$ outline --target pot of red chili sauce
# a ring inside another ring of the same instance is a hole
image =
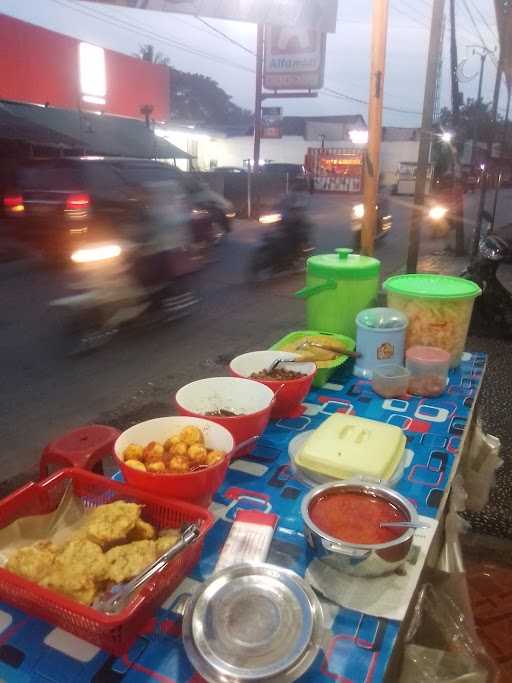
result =
[[[360,576],[379,576],[398,569],[406,560],[414,534],[414,529],[380,527],[382,522],[419,522],[415,508],[406,498],[395,491],[382,485],[356,481],[345,481],[325,484],[314,488],[303,500],[301,509],[304,525],[304,531],[311,558],[318,558],[347,573]]]

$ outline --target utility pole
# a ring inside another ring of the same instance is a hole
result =
[[[376,208],[378,200],[379,179],[380,171],[380,154],[382,131],[382,121],[385,67],[389,6],[389,0],[374,0],[373,5],[372,32],[372,49],[368,125],[369,131],[368,146],[364,171],[364,200],[365,212],[361,240],[362,252],[367,255],[373,255],[377,214]]]
[[[497,126],[497,116],[503,72],[502,62],[501,57],[498,63],[494,89],[492,113],[492,130],[489,135],[487,145],[486,166],[482,171],[480,177],[480,192],[479,205],[477,219],[474,230],[471,252],[471,258],[474,259],[478,252],[482,226],[486,210],[486,198],[487,194],[489,173],[488,166],[491,156],[493,140],[496,138]]]
[[[407,264],[407,272],[412,273],[416,272],[419,251],[420,231],[423,218],[423,210],[431,144],[433,119],[435,104],[439,60],[441,59],[441,47],[443,28],[445,0],[433,0],[431,26],[423,109],[421,132],[416,179],[414,206],[409,235],[409,244]]]
[[[262,124],[262,97],[263,75],[264,32],[264,28],[263,24],[258,24],[257,29],[256,73],[255,94],[254,136],[253,163],[253,174],[252,199],[248,208],[249,218],[250,218],[255,204],[258,204],[258,196],[256,184],[257,182],[256,177],[259,171]]]
[[[449,0],[450,4],[450,56],[451,62],[450,66],[451,74],[451,92],[453,119],[454,126],[457,127],[459,123],[460,103],[460,98],[458,72],[458,59],[456,33],[455,16],[455,0]]]
[[[457,150],[457,144],[455,140],[455,144],[452,149],[452,202],[451,213],[452,217],[450,222],[455,232],[455,252],[457,256],[463,255],[465,250],[464,241],[464,212],[463,199],[462,176]],[[455,0],[450,0],[451,45],[451,76],[452,98],[453,123],[455,130],[455,136],[457,136],[460,116],[460,98],[458,72],[458,62],[456,32],[455,15]]]

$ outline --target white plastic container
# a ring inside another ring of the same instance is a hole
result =
[[[374,370],[388,366],[402,366],[404,359],[405,335],[408,322],[406,315],[395,309],[382,307],[363,310],[356,316],[357,334],[356,350],[362,355],[357,359],[354,371],[355,376],[372,379]]]

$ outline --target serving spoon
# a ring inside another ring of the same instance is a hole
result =
[[[381,522],[380,525],[381,528],[401,528],[422,529],[426,529],[431,527],[425,524],[418,523],[406,521],[396,521],[394,522]]]
[[[318,348],[332,352],[339,356],[344,355],[351,358],[360,358],[362,354],[358,352],[345,349],[342,351],[337,351],[331,348],[315,342],[304,341],[297,347],[297,351],[303,350],[307,350],[308,347]]]

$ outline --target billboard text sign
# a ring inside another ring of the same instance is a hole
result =
[[[337,0],[92,0],[101,3],[127,7],[171,12],[222,19],[233,20],[262,24],[271,23],[275,25],[308,28],[314,29],[325,32],[335,32],[336,28],[337,6]]]
[[[320,89],[323,85],[325,60],[326,34],[315,30],[273,26],[267,25],[265,35],[265,48],[264,75],[263,79],[264,87],[270,90],[281,90]]]
[[[278,139],[282,137],[282,107],[262,107],[262,138],[269,138]]]

